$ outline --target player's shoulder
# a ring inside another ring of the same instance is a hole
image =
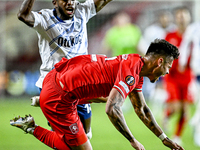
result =
[[[133,58],[137,60],[140,60],[141,59],[141,55],[133,53],[134,54],[127,54],[130,58],[128,59]]]
[[[140,63],[138,64],[142,63],[142,56],[138,54],[124,54],[126,55],[122,55],[122,59],[127,60],[132,64],[135,64]]]
[[[42,10],[38,11],[39,14],[53,14],[53,9],[40,9]]]
[[[50,18],[50,16],[53,16],[53,9],[43,9],[37,12],[37,13],[43,16],[43,17]]]

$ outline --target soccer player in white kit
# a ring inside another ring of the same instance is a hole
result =
[[[182,44],[181,44],[179,49],[180,49],[182,53],[181,54],[179,59],[180,71],[183,71],[187,63],[188,58],[190,55],[191,52],[191,59],[190,61],[191,67],[194,73],[198,78],[198,81],[200,78],[200,66],[199,68],[200,62],[200,22],[195,22],[190,25],[187,28],[184,35]],[[194,141],[195,145],[199,146],[200,148],[200,101],[199,94],[197,95],[196,104],[195,102],[196,109],[194,114],[190,122],[190,123],[192,126],[194,131],[193,134]],[[198,83],[198,87],[196,92],[199,93],[199,85]],[[192,44],[192,51],[190,51],[190,48]],[[197,82],[199,83],[199,81]]]
[[[76,0],[51,0],[55,8],[53,9],[43,9],[37,12],[31,10],[35,1],[36,0],[24,0],[18,13],[18,19],[26,24],[36,30],[38,36],[38,40],[39,52],[41,57],[42,63],[40,69],[40,76],[37,82],[36,81],[36,86],[42,89],[42,85],[44,78],[48,72],[54,68],[54,65],[62,59],[62,57],[69,59],[75,56],[80,55],[88,54],[88,47],[87,30],[86,25],[90,18],[96,15],[96,13],[102,9],[105,5],[112,0],[87,0],[83,3],[80,3]],[[78,112],[83,124],[85,131],[90,139],[92,135],[90,127],[91,121],[91,109],[89,104],[86,104],[77,106]]]

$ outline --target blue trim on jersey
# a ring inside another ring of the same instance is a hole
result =
[[[52,56],[60,47],[61,46],[57,46],[50,54]]]
[[[69,30],[71,31],[70,34],[74,29],[74,21],[72,25],[71,25],[70,29],[65,30],[65,31],[56,37],[57,38],[51,39],[53,40],[49,42],[49,45],[52,45],[59,37],[63,37],[65,33],[66,34]],[[69,38],[69,36],[64,36],[67,38]],[[55,24],[54,23],[54,25],[55,25]],[[56,49],[57,49],[57,48],[56,47]],[[55,50],[55,52],[56,52],[56,51]]]
[[[73,22],[70,28],[66,30],[62,33],[53,39],[49,42],[49,46],[51,46],[57,39],[61,37],[65,37],[67,39],[71,38],[69,36],[65,36],[63,35],[67,35],[73,32],[75,27],[74,18],[73,16],[72,20]],[[74,57],[78,55],[83,55],[87,54],[87,52],[81,53],[78,52],[81,50],[81,44],[79,44],[79,45],[76,52],[73,50],[75,50],[75,46],[69,48],[71,48],[71,51],[68,52],[69,56],[71,54],[72,56],[70,57]],[[57,16],[51,16],[51,18],[55,23],[48,27],[46,31],[52,28],[58,24],[62,22],[65,22]],[[81,16],[81,28],[80,32],[77,35],[84,35],[80,33],[84,32],[83,31],[83,19]],[[56,53],[57,50],[60,50],[58,49],[62,47],[59,45],[50,53],[51,57],[54,53]],[[85,47],[87,47],[87,43],[88,41],[87,38],[84,44],[85,44]],[[55,11],[55,10],[56,9],[52,10]],[[74,36],[76,37],[76,35]],[[81,38],[83,38],[82,36]]]
[[[47,31],[55,26],[57,26],[55,25],[61,23],[59,22],[55,19],[56,18],[52,16],[50,17],[53,21],[54,20],[55,23],[48,27],[46,30]]]
[[[80,30],[79,34],[80,36],[83,31],[83,18],[81,16],[81,32]],[[79,48],[78,46],[76,54],[78,54],[78,53],[80,50],[81,44],[79,44]],[[72,56],[75,57],[76,55]],[[82,36],[81,38],[83,38]],[[85,52],[84,54],[86,54]],[[86,42],[87,42],[87,41],[86,40]]]
[[[57,16],[56,17],[58,20],[59,21],[64,23],[64,21]]]

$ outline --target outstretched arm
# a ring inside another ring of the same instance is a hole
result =
[[[94,0],[94,3],[96,8],[96,12],[98,12],[107,4],[111,1],[113,0]]]
[[[157,123],[154,117],[146,103],[144,99],[143,93],[142,92],[132,91],[129,95],[130,99],[135,111],[138,116],[142,121],[155,135],[161,139],[164,145],[174,150],[183,150],[183,148],[169,139],[164,133]]]
[[[29,26],[32,27],[34,26],[34,22],[35,22],[34,16],[31,12],[33,6],[33,2],[34,4],[35,0],[24,0],[21,6],[17,15],[19,20],[20,20]]]
[[[121,107],[124,102],[124,100],[121,94],[114,88],[113,88],[110,93],[106,104],[106,112],[110,120],[118,131],[125,137],[129,140],[132,146],[133,147],[137,150],[144,150],[144,149],[143,145],[138,142],[134,137],[129,129],[127,125],[121,109]]]

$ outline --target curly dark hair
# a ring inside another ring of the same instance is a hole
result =
[[[155,39],[150,45],[146,53],[147,57],[149,55],[159,55],[167,57],[173,57],[174,59],[178,59],[179,53],[180,55],[178,48],[170,43],[163,39]]]

